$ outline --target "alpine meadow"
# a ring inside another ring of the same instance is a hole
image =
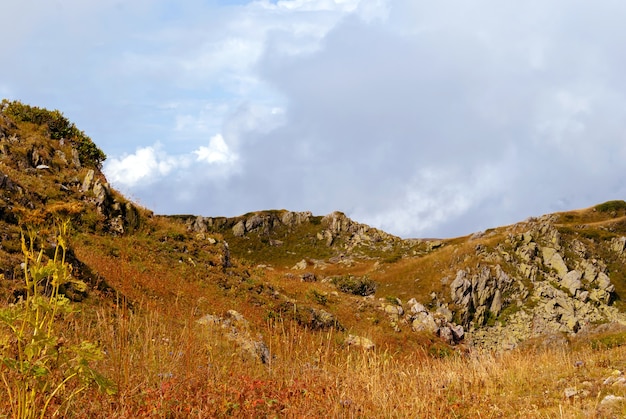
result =
[[[90,137],[58,111],[4,99],[0,111],[0,418],[224,418],[322,417],[345,418],[617,418],[626,417],[626,201],[618,200],[530,219],[452,239],[404,239],[355,221],[339,211],[322,215],[283,209],[261,210],[236,217],[208,217],[186,214],[157,215],[113,189],[101,170],[106,157]]]

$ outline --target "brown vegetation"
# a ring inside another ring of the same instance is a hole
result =
[[[0,113],[0,239],[0,309],[12,309],[29,295],[23,283],[21,234],[36,225],[36,243],[42,250],[42,263],[57,260],[52,214],[73,221],[65,242],[72,278],[88,284],[88,291],[65,289],[72,309],[63,316],[52,315],[55,339],[42,353],[91,341],[102,356],[88,360],[88,366],[112,382],[109,393],[101,386],[69,380],[54,394],[43,385],[41,397],[50,401],[41,416],[124,418],[153,417],[221,417],[468,418],[625,417],[625,399],[603,404],[606,396],[626,397],[626,380],[619,380],[626,368],[626,331],[608,326],[579,336],[555,335],[532,341],[506,352],[483,351],[466,344],[452,346],[431,332],[413,332],[408,324],[391,325],[380,304],[413,298],[428,306],[436,298],[450,294],[449,284],[458,270],[485,263],[479,250],[494,252],[513,235],[525,232],[522,225],[503,227],[474,236],[441,241],[378,240],[371,248],[353,247],[347,236],[337,235],[332,248],[317,236],[323,218],[315,217],[301,227],[234,237],[231,227],[222,231],[189,232],[185,217],[159,217],[137,206],[134,222],[113,230],[108,206],[127,207],[128,201],[112,189],[106,201],[94,196],[93,189],[81,190],[89,168],[103,184],[106,180],[98,168],[105,155],[59,113],[13,105],[11,112]],[[593,208],[555,215],[562,240],[579,239],[608,262],[617,300],[626,294],[626,273],[619,259],[606,250],[606,242],[626,233],[623,221],[625,204],[620,201]],[[224,330],[197,323],[204,315],[222,316],[234,309],[248,321],[251,334],[258,334],[269,350],[269,361],[264,363],[243,349],[236,340],[225,339]],[[14,345],[11,328],[2,327],[0,338],[2,387],[10,391],[18,382],[8,371]],[[377,345],[369,351],[345,344],[350,335],[366,336]],[[20,417],[3,391],[0,404],[0,417]],[[311,323],[306,316],[324,311],[335,317],[336,323]],[[86,167],[71,163],[72,148],[82,144]],[[64,379],[63,371],[50,368],[52,377]],[[306,269],[292,269],[302,259]]]

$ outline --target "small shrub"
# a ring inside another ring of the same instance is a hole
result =
[[[308,294],[309,298],[313,301],[319,304],[324,306],[327,305],[328,301],[328,296],[324,293],[319,292],[313,289],[308,292]]]
[[[383,259],[383,263],[390,264],[394,263],[402,259],[402,253],[398,251],[388,256]]]
[[[441,343],[434,343],[428,350],[428,354],[432,357],[441,359],[448,358],[455,354],[454,350],[448,346]]]
[[[622,346],[626,344],[626,333],[622,332],[621,333],[609,334],[604,335],[594,338],[590,340],[590,345],[592,349],[597,350],[604,350]]]
[[[371,295],[375,293],[378,286],[376,282],[370,279],[368,275],[361,277],[356,277],[352,275],[346,275],[339,277],[334,277],[331,281],[340,291],[356,295],[365,296]]]

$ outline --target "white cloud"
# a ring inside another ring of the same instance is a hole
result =
[[[106,161],[104,167],[104,171],[109,181],[116,185],[120,185],[126,187],[132,187],[141,183],[143,186],[154,182],[159,178],[168,175],[174,170],[185,165],[184,159],[178,159],[168,155],[163,151],[161,146],[158,144],[154,146],[138,148],[134,154],[127,154],[117,158],[111,158]]]
[[[208,146],[203,146],[192,152],[197,156],[197,161],[211,164],[216,163],[221,164],[232,163],[238,159],[238,156],[231,151],[220,133],[211,138]]]
[[[621,50],[626,31],[623,21],[626,3],[530,0],[526,2],[391,0],[291,0],[242,2],[101,1],[7,2],[6,33],[11,33],[13,42],[0,45],[2,56],[11,57],[11,65],[0,66],[0,92],[35,105],[61,109],[111,157],[104,165],[109,180],[152,204],[159,212],[200,212],[204,215],[231,214],[266,208],[306,209],[319,213],[341,210],[358,219],[403,235],[456,235],[570,206],[589,205],[626,194],[622,162],[626,157],[626,89],[622,80],[626,65]],[[72,63],[58,59],[60,44]]]
[[[374,213],[367,209],[355,211],[353,215],[356,218],[403,236],[414,235],[422,236],[436,231],[444,223],[462,215],[472,208],[479,206],[484,199],[492,194],[502,190],[503,179],[499,173],[500,167],[495,166],[478,168],[474,173],[466,173],[461,169],[445,169],[432,167],[420,170],[405,187],[402,195],[388,204],[386,208]]]
[[[163,182],[167,177],[181,180],[196,176],[194,171],[199,170],[203,179],[218,178],[222,179],[239,170],[235,165],[239,156],[229,148],[221,133],[210,138],[208,146],[202,146],[188,153],[173,155],[168,154],[160,143],[150,146],[138,148],[133,154],[125,154],[120,157],[113,157],[106,160],[104,165],[103,170],[109,181],[115,186],[124,190],[139,189],[145,189],[153,184]],[[184,195],[181,191],[180,196]]]
[[[253,5],[272,10],[303,11],[332,11],[351,12],[355,10],[361,0],[280,0],[274,3],[265,0],[261,1],[254,2]]]
[[[539,108],[539,114],[542,119],[537,125],[537,141],[549,143],[555,145],[562,145],[570,143],[582,135],[586,129],[585,122],[592,108],[589,98],[564,90],[560,90],[547,99]]]

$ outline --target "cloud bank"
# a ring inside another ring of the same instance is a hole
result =
[[[110,156],[103,167],[112,185],[159,213],[187,213],[231,216],[262,209],[283,208],[325,214],[338,209],[358,220],[406,237],[442,237],[462,235],[549,212],[578,208],[625,197],[626,123],[626,87],[622,81],[626,63],[620,51],[626,37],[626,28],[621,22],[626,6],[618,2],[532,1],[516,4],[482,0],[469,3],[404,0],[295,0],[236,2],[103,2],[91,5],[81,2],[42,3],[27,22],[23,5],[11,4],[8,30],[20,35],[16,43],[0,46],[0,52],[14,61],[0,69],[0,93],[32,104],[61,109]]]

